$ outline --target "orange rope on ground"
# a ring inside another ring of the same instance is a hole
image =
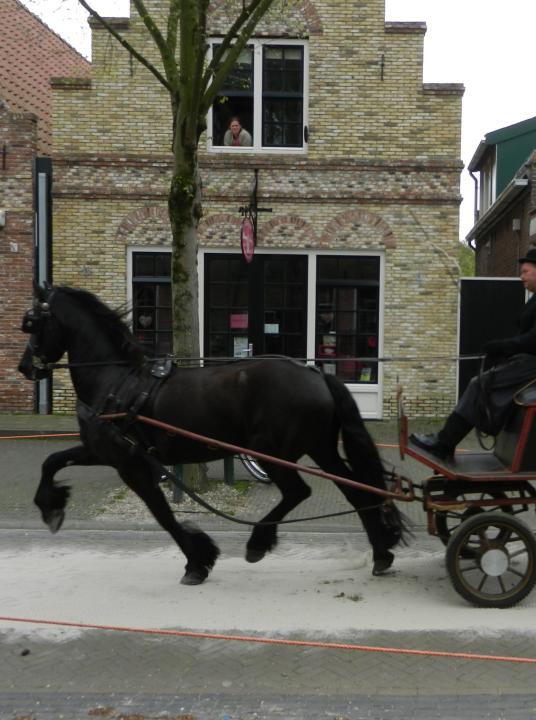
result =
[[[230,635],[215,633],[172,630],[130,627],[77,622],[0,616],[0,621],[42,625],[50,625],[83,629],[90,629],[152,635],[233,641],[300,647],[313,647],[325,649],[333,649],[383,653],[470,660],[536,664],[536,658],[529,658],[443,651],[422,650],[327,642],[294,640],[250,636]]]
[[[71,437],[79,437],[79,433],[63,433],[59,434],[42,434],[20,435],[0,436],[0,440],[32,439],[54,438]]]

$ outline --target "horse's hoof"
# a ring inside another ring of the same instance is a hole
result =
[[[202,584],[206,579],[209,573],[204,573],[197,571],[190,571],[185,573],[180,582],[180,584],[191,586]]]
[[[372,574],[376,576],[382,575],[384,572],[390,568],[394,560],[394,554],[386,550],[386,553],[381,556],[374,559]]]
[[[53,534],[58,532],[62,525],[65,517],[65,512],[62,510],[54,510],[47,513],[45,521],[49,529]]]
[[[266,553],[264,551],[257,549],[247,549],[245,557],[246,561],[250,563],[254,563],[258,562],[263,559]]]

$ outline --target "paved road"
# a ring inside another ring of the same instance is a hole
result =
[[[91,629],[77,630],[4,622],[0,626],[0,719],[37,720],[104,717],[140,720],[147,718],[194,720],[222,720],[226,715],[232,720],[282,718],[358,720],[362,718],[487,718],[498,720],[536,717],[536,697],[529,695],[536,678],[536,666],[501,662],[248,643],[199,637],[193,638]],[[136,586],[126,567],[133,556],[146,585],[149,575],[157,593],[158,557],[154,550],[169,542],[162,532],[68,530],[55,538],[42,531],[6,529],[0,532],[0,560],[6,568],[18,567],[18,581],[0,588],[0,607],[25,612],[32,604],[50,617],[80,592],[63,560],[82,551],[124,559],[124,574],[116,580],[124,595],[109,592],[113,602],[123,603],[125,608],[105,608],[105,614],[125,613],[135,601]],[[505,634],[498,610],[489,615],[491,632],[484,635],[471,628],[472,609],[461,632],[435,630],[369,631],[366,616],[356,604],[354,631],[335,641],[379,647],[401,647],[410,649],[523,656],[534,657],[535,632]],[[43,569],[56,577],[40,581],[28,577],[23,556],[41,545],[43,549]],[[215,533],[227,557],[239,557],[243,551],[243,533]],[[290,533],[284,544],[307,548],[322,541],[337,542],[328,534]],[[147,609],[145,627],[158,627],[158,606],[168,604],[156,594]],[[113,582],[103,574],[103,562],[97,576],[86,555],[83,560],[94,582]],[[393,613],[400,611],[400,602],[408,602],[393,595]],[[423,552],[431,547],[423,536],[418,543]],[[243,603],[255,602],[250,591],[243,596]],[[188,589],[180,595],[180,603],[188,603]],[[70,616],[87,621],[82,615],[73,608]],[[481,611],[474,610],[475,625],[481,621]],[[326,638],[320,628],[312,639]],[[17,601],[15,586],[25,595]]]
[[[311,648],[234,643],[221,640],[144,635],[87,629],[76,633],[44,633],[32,627],[24,631],[14,624],[0,628],[0,720],[65,720],[101,717],[136,720],[155,718],[162,720],[262,720],[272,718],[362,720],[455,718],[509,720],[536,718],[535,666]],[[0,448],[0,547],[3,553],[20,553],[38,538],[43,525],[31,505],[40,463],[51,450],[65,446],[65,441],[6,441]],[[131,533],[132,524],[116,520],[108,531],[95,532],[95,519],[106,493],[123,487],[113,472],[105,469],[78,469],[62,544],[74,552],[83,545],[103,553],[112,539],[130,553],[137,551],[137,542],[162,544],[160,532]],[[534,657],[536,625],[529,622],[526,634],[505,632],[500,628],[484,637],[468,626],[464,635],[438,630],[431,632],[370,632],[359,622],[349,642],[371,645],[459,651]],[[332,532],[354,532],[358,543],[362,538],[354,521],[346,520],[321,522],[314,529],[322,532],[327,542]],[[228,533],[227,553],[243,553],[243,533]],[[254,502],[256,509],[272,501],[272,488],[259,486]],[[291,543],[311,544],[310,530],[298,525]],[[339,507],[327,489],[317,492],[317,505]],[[418,540],[425,550],[436,551],[438,541],[419,534]],[[475,626],[487,611],[474,609]],[[10,609],[17,606],[17,596],[10,596]],[[214,520],[211,528],[217,532],[223,527]],[[0,615],[4,605],[0,587]]]

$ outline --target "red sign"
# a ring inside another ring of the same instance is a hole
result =
[[[243,218],[241,229],[241,244],[242,254],[246,262],[250,263],[253,259],[255,244],[255,237],[253,224],[249,218]]]

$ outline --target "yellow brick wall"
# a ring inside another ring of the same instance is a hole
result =
[[[449,411],[454,399],[456,339],[457,273],[461,106],[462,89],[456,85],[422,85],[424,24],[385,23],[383,0],[289,1],[286,16],[278,6],[257,32],[261,36],[307,37],[309,45],[309,144],[305,155],[240,153],[240,157],[208,152],[202,140],[200,151],[205,215],[200,226],[200,243],[207,247],[238,247],[238,207],[247,200],[255,168],[259,168],[259,204],[272,207],[271,216],[260,216],[259,247],[371,250],[385,254],[385,297],[384,355],[404,359],[385,363],[384,412],[392,414],[397,374],[405,384],[409,411],[418,415],[441,415]],[[128,245],[160,245],[170,240],[165,214],[170,172],[170,113],[167,95],[155,80],[102,30],[93,30],[93,74],[91,86],[58,80],[54,84],[54,244],[54,280],[88,288],[115,305],[126,300],[126,260]],[[131,21],[113,21],[137,49],[148,49],[148,40],[133,11]],[[227,0],[214,2],[211,25],[216,33],[231,15]],[[66,386],[55,393],[55,410],[68,409],[72,400]],[[166,4],[151,0],[151,8]]]

